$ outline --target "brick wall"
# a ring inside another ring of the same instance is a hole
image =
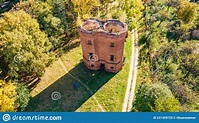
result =
[[[107,71],[116,73],[117,72],[122,69],[123,64],[123,60],[124,44],[125,38],[128,32],[127,31],[127,26],[123,23],[119,21],[115,20],[108,20],[104,22],[102,22],[98,20],[87,20],[82,26],[78,27],[78,29],[80,36],[81,43],[83,54],[83,60],[86,67],[92,70],[98,70],[102,68],[103,68]]]

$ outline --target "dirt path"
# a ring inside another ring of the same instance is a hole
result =
[[[133,64],[134,59],[133,61],[134,57],[134,33],[132,33],[132,53],[131,58],[130,69],[129,74],[127,87],[126,91],[123,105],[122,112],[126,112],[128,104],[129,95],[130,91],[131,83],[133,71],[133,67],[134,63]],[[135,30],[131,31],[134,32],[134,31]]]
[[[137,73],[138,57],[138,34],[137,29],[132,31],[132,51],[131,62],[129,74],[127,87],[126,91],[123,105],[122,112],[127,112],[131,111],[132,107],[132,103],[134,98],[134,94],[136,85]]]
[[[66,72],[73,78],[83,85],[87,90],[88,91],[92,94],[94,94],[94,91],[93,93],[91,89],[88,89],[90,88],[86,85],[79,79],[70,73],[66,68],[62,60],[59,58],[58,60],[60,64],[65,71]],[[94,95],[90,98],[93,98],[97,103],[99,107],[102,111],[102,112],[106,112],[106,111],[96,98]]]
[[[138,33],[136,28],[135,33],[135,44],[134,49],[135,47],[134,61],[133,59],[134,63],[133,78],[131,86],[131,89],[129,97],[129,101],[127,111],[131,111],[132,109],[132,103],[134,98],[135,92],[136,83],[137,77],[137,73],[138,59]]]

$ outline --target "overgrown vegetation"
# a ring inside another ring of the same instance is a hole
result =
[[[134,106],[136,111],[176,111],[174,112],[179,111],[179,104],[178,100],[174,98],[172,93],[168,87],[167,85],[160,83],[153,83],[155,84],[150,83],[146,83],[141,86],[142,87],[138,90],[137,94],[136,99],[134,102]]]
[[[30,96],[29,94],[29,90],[22,84],[11,82],[12,81],[7,82],[3,80],[0,80],[0,111],[3,112],[8,112],[19,111],[23,111],[28,104]]]
[[[150,1],[145,1],[145,6],[142,31],[145,34],[141,34],[140,43],[140,53],[139,70],[137,84],[137,92],[135,100],[133,103],[133,111],[192,111],[198,105],[198,101],[199,63],[198,41],[192,39],[196,38],[191,36],[191,32],[196,28],[197,23],[196,19],[197,15],[197,4],[184,0],[180,1],[176,0],[168,0],[152,1],[148,0]],[[149,83],[156,87],[157,83],[162,83],[166,84],[174,97],[171,101],[172,102],[168,103],[167,98],[164,99],[152,98],[156,100],[151,101],[150,98],[147,98],[147,95],[156,95],[156,92],[150,92],[150,94],[144,91],[146,86],[143,86]],[[140,105],[147,105],[148,108],[138,106]],[[178,100],[180,103],[180,108],[177,108]],[[144,92],[145,95],[141,97]],[[141,100],[146,99],[145,102]],[[173,110],[168,109],[170,108],[173,109]],[[174,105],[171,107],[169,106]]]

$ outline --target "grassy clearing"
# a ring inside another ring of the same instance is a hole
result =
[[[130,34],[125,44],[125,55],[126,59],[125,60],[125,64],[122,70],[119,72],[111,79],[101,88],[98,91],[95,95],[97,99],[102,105],[105,109],[107,111],[121,111],[125,94],[128,79],[128,75],[130,67],[131,46],[131,36]],[[77,111],[98,111],[97,105],[90,105],[94,103],[94,100],[90,98],[90,99],[85,102]]]
[[[55,61],[51,66],[47,68],[45,73],[41,80],[31,92],[32,98],[26,110],[27,111],[97,111],[97,112],[101,111],[97,102],[91,97],[94,95],[102,106],[104,107],[106,111],[121,111],[127,83],[128,77],[129,68],[131,52],[131,40],[132,39],[128,38],[125,44],[125,64],[122,70],[116,74],[110,73],[103,70],[95,71],[88,70],[83,64],[82,59],[82,52],[80,46],[74,48],[65,54],[60,58],[64,65],[65,69],[60,64],[59,60]],[[77,81],[76,77],[83,83],[89,87],[89,92],[82,84],[79,89],[74,89],[73,83]],[[61,94],[61,98],[58,100],[51,100],[51,94],[56,91]],[[67,69],[67,71],[64,70]]]

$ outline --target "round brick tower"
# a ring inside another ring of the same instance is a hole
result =
[[[88,20],[81,25],[78,29],[80,36],[81,43],[83,54],[83,60],[86,67],[92,70],[98,70],[102,68],[109,72],[113,72],[115,73],[121,70],[123,65],[124,42],[128,32],[127,27],[127,25],[117,20],[112,20],[102,21],[91,19],[93,20]]]

